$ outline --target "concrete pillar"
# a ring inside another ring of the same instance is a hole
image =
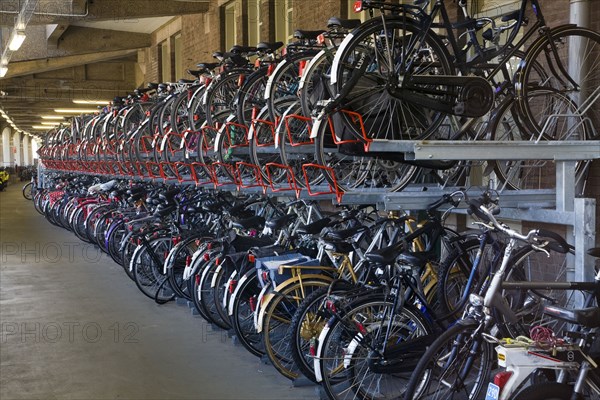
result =
[[[30,155],[30,140],[28,135],[24,135],[22,143],[23,143],[23,165],[25,166],[32,165],[32,161]]]
[[[2,132],[2,138],[3,160],[3,166],[7,167],[12,165],[11,150],[11,139],[10,141],[11,134],[11,130],[9,127],[5,127]]]
[[[590,0],[570,0],[570,22],[582,27],[589,28],[590,26]]]
[[[14,149],[12,149],[12,151],[14,155],[14,161],[16,165],[22,166],[23,164],[21,154],[21,135],[20,133],[15,131],[13,134],[13,143]]]

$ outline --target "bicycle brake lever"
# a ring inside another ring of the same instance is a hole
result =
[[[548,257],[550,257],[550,253],[543,247],[538,245],[532,244],[531,243],[532,248],[538,251],[544,252],[547,256]],[[548,244],[548,242],[545,242],[545,244]]]

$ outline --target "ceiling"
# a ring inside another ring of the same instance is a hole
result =
[[[130,93],[140,81],[140,71],[137,65],[138,51],[152,45],[152,33],[177,16],[204,12],[208,11],[210,0],[126,0],[0,0],[0,26],[3,32],[0,53],[5,52],[9,33],[16,23],[26,16],[25,41],[18,51],[8,52],[10,59],[6,76],[0,79],[0,107],[20,129],[34,133],[33,126],[41,126],[41,116],[57,115],[56,109],[90,108],[90,105],[77,105],[72,100],[107,100]]]

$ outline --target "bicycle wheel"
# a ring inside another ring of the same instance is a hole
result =
[[[424,104],[450,103],[448,89],[443,86],[443,79],[429,79],[435,76],[446,76],[455,74],[450,58],[440,38],[434,32],[425,32],[415,24],[397,17],[386,17],[385,22],[378,19],[366,23],[353,32],[352,38],[339,48],[334,58],[332,76],[332,86],[336,94],[342,96],[343,100],[341,107],[359,113],[362,117],[367,136],[372,139],[405,140],[425,139],[434,134],[447,116],[444,112],[438,111]],[[350,117],[344,117],[345,124],[350,127],[354,125]],[[416,77],[427,79],[422,83],[417,83]]]
[[[28,200],[32,200],[33,198],[33,182],[30,182],[23,186],[22,193],[24,198]]]
[[[390,313],[393,307],[393,302],[372,296],[366,298],[358,300],[340,320],[328,322],[327,328],[320,337],[318,354],[319,362],[319,374],[322,379],[322,385],[329,399],[336,400],[365,399],[399,399],[404,393],[406,384],[417,362],[425,348],[421,341],[431,337],[431,329],[419,311],[407,305],[391,318]],[[384,339],[389,331],[388,339]]]
[[[310,137],[310,128],[311,122],[301,119],[292,116],[301,113],[301,107],[298,102],[294,102],[284,113],[281,121],[277,127],[278,146],[282,164],[287,165],[291,168],[299,187],[306,187],[306,182],[302,166],[315,160],[315,148],[313,141]],[[323,181],[323,175],[320,170],[312,169],[306,169],[309,187],[313,187]]]
[[[312,381],[316,382],[314,367],[314,358],[310,353],[311,342],[317,340],[323,328],[327,322],[327,313],[324,306],[324,300],[330,291],[330,286],[326,286],[318,289],[309,294],[300,304],[291,321],[289,332],[291,348],[290,349],[292,358],[295,364],[303,375]],[[352,287],[352,283],[341,281],[336,284],[335,289],[331,294],[343,295],[346,291]]]
[[[459,249],[454,250],[441,262],[438,274],[437,291],[437,301],[440,315],[448,315],[452,312],[457,318],[460,317],[460,312],[467,303],[469,293],[476,291],[481,283],[481,279],[486,277],[485,271],[491,261],[490,247],[486,246],[478,261],[478,267],[477,271],[473,271],[473,265],[476,259],[480,244],[479,240],[469,240],[461,245]],[[470,291],[466,293],[466,287],[472,273],[473,273],[470,285]]]
[[[213,292],[212,282],[218,267],[217,262],[218,257],[212,257],[203,271],[197,288],[198,299],[204,314],[205,314],[207,321],[222,329],[227,330],[231,328],[229,320],[223,319],[217,310],[217,304]]]
[[[234,102],[238,89],[238,80],[240,75],[249,71],[235,70],[221,77],[217,82],[210,86],[206,94],[206,100],[205,107],[206,119],[208,126],[214,127],[218,124],[220,126],[224,125],[229,115],[236,112]]]
[[[574,387],[565,383],[550,382],[546,382],[542,384],[535,384],[527,387],[521,391],[515,396],[510,399],[514,400],[569,400],[573,398]]]
[[[535,112],[534,118],[538,127],[545,125],[545,134],[542,138],[548,140],[585,140],[590,139],[591,135],[590,127],[584,122],[583,117],[547,119],[549,115],[558,114],[572,114],[576,112],[577,106],[570,96],[552,88],[537,87],[529,90],[526,95],[530,104],[529,112]],[[551,160],[508,160],[495,162],[494,170],[499,179],[508,187],[514,189],[550,189],[555,187],[555,163]],[[517,109],[519,103],[507,102],[499,110],[496,118],[492,121],[491,130],[494,140],[509,140],[513,141],[528,140],[533,139],[525,127],[526,122]],[[577,174],[581,174],[585,169],[585,162],[578,162],[576,169]],[[538,137],[534,135],[534,139]]]
[[[300,377],[300,372],[298,368],[295,364],[291,354],[291,343],[294,339],[289,337],[291,320],[303,299],[309,294],[322,287],[328,287],[331,282],[330,280],[312,278],[308,278],[287,286],[280,290],[275,290],[274,295],[269,302],[261,307],[265,307],[265,315],[262,324],[263,341],[266,353],[273,366],[284,376],[290,379],[294,379]]]
[[[520,335],[529,335],[531,327],[544,326],[555,332],[561,332],[566,323],[544,314],[544,306],[553,305],[568,307],[571,293],[565,290],[519,289],[502,289],[502,295],[518,319],[515,323],[509,323],[503,314],[497,310],[493,310],[495,319],[502,322],[501,326],[505,337],[516,337]],[[567,281],[566,255],[551,251],[551,258],[547,257],[546,253],[537,251],[530,246],[526,246],[519,249],[512,254],[508,264],[511,268],[505,273],[504,282],[519,281],[527,282],[544,280],[554,282],[562,282]]]
[[[358,188],[373,189],[383,189],[391,192],[401,190],[409,184],[419,169],[415,166],[365,154],[362,143],[355,142],[337,145],[334,140],[334,135],[331,128],[334,122],[330,123],[325,120],[313,125],[312,129],[316,132],[315,145],[316,159],[318,164],[331,168],[333,174],[325,169],[322,173],[331,186],[337,185],[340,190],[347,192]],[[337,118],[334,114],[333,118]]]
[[[236,294],[232,306],[232,312],[230,319],[238,341],[252,354],[258,357],[262,357],[265,353],[262,341],[262,335],[256,331],[253,320],[254,312],[256,306],[256,302],[261,290],[259,283],[258,276],[255,270],[248,272],[238,283],[239,288],[236,288]]]
[[[576,27],[560,27],[549,33],[551,40],[544,36],[540,37],[530,48],[523,63],[517,74],[517,99],[527,127],[536,135],[542,134],[547,140],[567,140],[562,138],[554,139],[554,129],[544,129],[545,120],[552,114],[544,113],[544,118],[540,119],[539,113],[544,111],[546,100],[542,97],[532,97],[529,92],[542,88],[554,89],[567,98],[574,108],[571,113],[577,110],[577,118],[581,119],[586,118],[592,129],[596,132],[600,131],[600,109],[597,105],[600,83],[600,34],[584,28]],[[559,121],[573,127],[578,123],[571,118],[558,117]],[[574,132],[567,135],[572,140],[582,140]],[[540,76],[538,65],[542,67],[547,76]],[[584,104],[589,104],[587,110]]]
[[[174,299],[174,293],[167,281],[167,276],[162,273],[164,260],[173,245],[171,237],[160,237],[137,247],[130,261],[130,267],[133,271],[133,276],[137,286],[144,295],[158,302],[165,302]]]
[[[329,87],[329,82],[334,54],[337,48],[330,48],[319,51],[321,52],[314,56],[304,70],[300,82],[299,90],[302,115],[310,117],[313,109],[318,101],[331,98],[331,90]]]
[[[288,101],[298,101],[298,90],[300,82],[300,72],[316,53],[315,51],[304,51],[285,58],[277,64],[277,66],[269,78],[265,90],[264,97],[268,107],[270,120],[277,121],[283,114],[287,107]]]
[[[480,324],[474,321],[464,320],[451,327],[435,340],[420,359],[410,379],[404,396],[405,400],[462,399],[478,399],[483,387],[488,383],[492,364],[495,357],[494,351],[491,345],[483,339],[479,332]]]

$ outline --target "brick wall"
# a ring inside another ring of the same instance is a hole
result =
[[[183,16],[179,19],[170,23],[178,28],[182,34],[183,46],[183,57],[184,69],[194,69],[198,62],[212,61],[211,54],[217,50],[222,50],[222,40],[221,7],[232,0],[215,0],[210,2],[210,10],[205,14]],[[292,0],[294,28],[307,29],[318,29],[324,27],[328,18],[332,16],[346,16],[348,4],[354,0]],[[144,61],[141,67],[145,77],[144,82],[159,81],[159,52],[157,47],[161,35],[155,32],[152,47],[143,51],[144,55]],[[543,12],[550,26],[554,26],[569,22],[569,0],[542,1]],[[596,161],[591,167],[586,189],[585,196],[597,198],[597,226],[596,231],[600,233],[600,162]],[[273,18],[269,16],[272,9],[273,1],[284,1],[282,0],[261,0],[261,18],[262,22],[261,41],[274,40]],[[237,36],[243,44],[247,37],[244,29],[247,25],[244,21],[244,8],[247,4],[247,0],[233,0],[238,1],[241,8],[238,13],[237,22]],[[480,0],[479,5],[485,7],[491,5],[502,5],[503,12],[518,8],[518,2],[511,0]],[[591,28],[600,31],[600,0],[591,0],[591,13],[590,18]],[[164,25],[159,31],[173,33],[174,29]],[[447,7],[455,7],[453,2],[447,1]],[[450,10],[451,15],[456,15],[456,11]],[[352,14],[351,18],[357,17]]]

